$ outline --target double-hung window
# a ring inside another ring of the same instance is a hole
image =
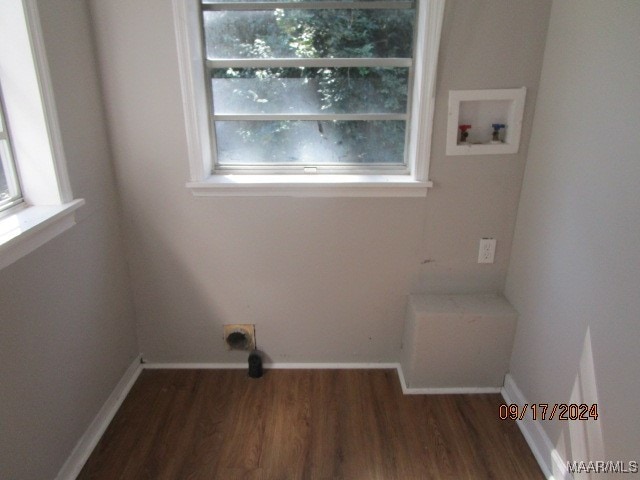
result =
[[[412,1],[366,1],[236,2],[203,2],[202,11],[206,49],[206,64],[211,94],[211,117],[216,149],[215,170],[267,169],[273,171],[302,172],[312,169],[324,171],[387,171],[404,172],[406,168],[405,149],[411,86],[415,7]]]
[[[307,194],[314,185],[418,187],[426,194],[428,157],[437,52],[444,0],[199,0],[196,7],[191,0],[174,0],[191,162],[193,193],[207,194],[208,187],[225,187],[228,194],[236,188],[275,185],[269,194],[277,194],[277,188],[303,187]]]
[[[11,264],[73,226],[75,222],[75,211],[85,202],[79,198],[74,201],[68,178],[53,89],[41,26],[37,0],[0,0],[0,82],[2,89],[0,116],[0,269]]]

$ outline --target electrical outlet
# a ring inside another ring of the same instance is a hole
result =
[[[494,263],[495,252],[496,244],[496,239],[492,238],[482,238],[480,241],[479,254],[478,259],[478,263]]]

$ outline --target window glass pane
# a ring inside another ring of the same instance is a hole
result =
[[[347,2],[351,3],[381,1],[379,0],[203,0],[202,4],[231,3],[255,3],[268,2],[291,3],[314,1],[334,1]],[[384,0],[387,1],[393,1],[391,2],[400,1],[405,2],[408,0]]]
[[[398,10],[358,10],[352,9],[330,10],[279,10],[272,11],[203,11],[207,55],[209,59],[236,58],[381,58],[388,57],[411,58],[412,52],[414,9]]]
[[[9,146],[7,140],[1,140],[0,143],[0,208],[9,201],[17,197],[17,193],[15,183],[11,177],[14,173],[10,163]]]
[[[319,165],[362,164],[373,164],[402,165],[404,161],[403,155],[405,135],[405,122],[401,121],[219,121],[215,123],[219,165],[286,164],[315,164]]]
[[[405,113],[407,104],[408,68],[281,68],[259,69],[214,69],[212,83],[214,114],[229,114],[286,113],[290,114],[307,113]]]
[[[1,202],[10,198],[9,190],[6,178],[4,171],[4,167],[0,164],[0,202]]]

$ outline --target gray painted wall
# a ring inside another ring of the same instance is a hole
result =
[[[78,225],[2,271],[0,277],[0,436],[0,478],[41,480],[55,477],[77,442],[137,354],[133,309],[119,223],[112,169],[97,79],[88,11],[84,3],[73,0],[41,0],[39,5],[64,144],[74,196],[86,199],[86,205],[77,213]]]
[[[561,0],[553,3],[543,70],[505,295],[521,313],[511,364],[512,375],[529,402],[569,402],[579,390],[590,401],[599,400],[601,419],[599,428],[569,429],[571,422],[540,422],[559,452],[569,460],[638,460],[640,449],[640,422],[637,411],[640,388],[638,373],[640,366],[640,295],[640,193],[640,138],[638,131],[640,104],[640,5],[637,1]],[[590,452],[600,455],[583,457]]]
[[[275,361],[333,362],[394,361],[398,358],[407,295],[411,292],[501,292],[504,285],[545,39],[550,2],[522,0],[450,0],[447,4],[438,81],[431,177],[436,185],[426,199],[228,198],[194,198],[184,185],[188,178],[187,152],[170,0],[96,1],[91,2],[117,177],[124,210],[126,241],[132,273],[140,348],[148,361],[183,362],[245,361],[245,356],[226,353],[222,340],[223,323],[256,323],[258,345]],[[528,92],[521,149],[519,155],[459,157],[444,157],[448,89],[507,88],[527,86]],[[498,238],[496,264],[477,265],[478,243],[483,235]]]

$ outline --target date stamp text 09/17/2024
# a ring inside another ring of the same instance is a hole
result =
[[[503,420],[524,420],[528,412],[533,421],[542,420],[578,421],[597,420],[599,415],[597,403],[591,404],[564,403],[556,404],[541,403],[533,404],[508,404],[502,403],[499,408],[499,418]],[[587,474],[592,473],[598,474],[619,473],[640,474],[640,461],[603,461],[599,460],[577,461],[566,461],[567,471],[572,474],[583,473]]]
[[[563,403],[559,404],[537,403],[539,404],[525,404],[521,405],[515,404],[506,404],[502,403],[499,408],[499,418],[503,420],[523,420],[528,412],[533,420],[551,420],[555,419],[563,421],[574,420],[578,420],[585,421],[598,419],[598,404],[577,404],[573,403],[567,404]]]

